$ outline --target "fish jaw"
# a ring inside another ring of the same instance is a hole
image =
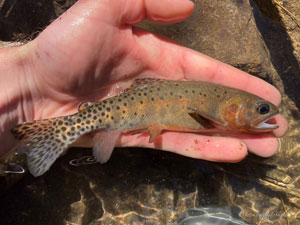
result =
[[[280,127],[278,126],[280,125],[276,124],[268,123],[268,121],[269,121],[275,117],[278,113],[278,111],[275,112],[267,118],[260,122],[256,125],[253,125],[252,128],[249,128],[249,131],[258,132],[270,132]]]
[[[264,133],[273,131],[279,127],[277,124],[273,124],[269,122],[272,119],[280,112],[276,106],[269,102],[252,95],[246,95],[243,99],[239,97],[232,98],[232,99],[224,104],[222,108],[222,115],[223,115],[222,119],[225,125],[226,123],[225,129],[234,131],[235,130],[246,133]],[[269,111],[261,114],[257,108],[262,105],[267,107]]]

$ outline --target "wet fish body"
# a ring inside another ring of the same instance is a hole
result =
[[[276,106],[252,94],[236,89],[209,83],[190,81],[171,81],[146,78],[135,80],[132,86],[119,95],[97,102],[87,102],[80,105],[76,114],[55,118],[22,123],[12,129],[12,134],[21,141],[17,148],[19,152],[27,154],[29,171],[35,176],[41,175],[48,170],[55,160],[71,146],[78,141],[84,135],[92,133],[93,137],[92,143],[94,156],[99,162],[104,163],[109,159],[120,133],[124,133],[133,131],[140,132],[150,132],[150,143],[164,130],[187,132],[197,132],[209,129],[214,129],[256,133],[267,132],[279,127],[265,122],[279,112]]]

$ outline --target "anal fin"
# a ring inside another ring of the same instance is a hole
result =
[[[119,131],[100,131],[96,133],[95,133],[93,137],[93,155],[96,160],[101,163],[104,163],[108,161],[111,156],[112,153],[115,146],[116,142],[119,137],[121,132]]]

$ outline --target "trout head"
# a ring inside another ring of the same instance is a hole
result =
[[[220,109],[222,117],[222,125],[229,130],[236,130],[249,133],[256,133],[269,132],[279,127],[277,124],[272,124],[268,121],[275,116],[279,112],[277,107],[271,103],[256,96],[249,95],[247,96],[235,96],[231,98],[223,104],[220,105]]]

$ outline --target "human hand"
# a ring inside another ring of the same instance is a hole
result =
[[[190,1],[176,0],[147,0],[141,1],[127,0],[96,1],[92,0],[80,0],[48,27],[34,40],[19,48],[18,52],[21,56],[22,66],[17,68],[24,70],[18,77],[22,96],[20,101],[17,114],[24,117],[14,116],[6,123],[5,127],[10,128],[18,122],[68,115],[77,111],[78,103],[86,101],[99,100],[116,93],[118,88],[139,77],[146,77],[161,78],[171,80],[203,80],[241,89],[255,94],[277,105],[280,103],[281,95],[274,87],[259,79],[199,53],[176,44],[150,33],[131,26],[145,18],[158,22],[178,22],[189,16],[193,9],[193,5]],[[230,135],[235,137],[206,136],[195,134],[172,132],[163,132],[160,138],[152,143],[148,143],[149,138],[142,135],[121,134],[117,146],[135,146],[155,148],[173,152],[191,157],[215,161],[234,162],[243,159],[247,153],[247,147],[252,152],[261,156],[270,156],[274,154],[278,146],[276,138],[271,134],[254,135],[242,134]],[[280,128],[273,132],[275,136],[281,136],[286,132],[287,123],[280,115],[275,118]],[[1,137],[8,136],[9,129],[5,129]]]

